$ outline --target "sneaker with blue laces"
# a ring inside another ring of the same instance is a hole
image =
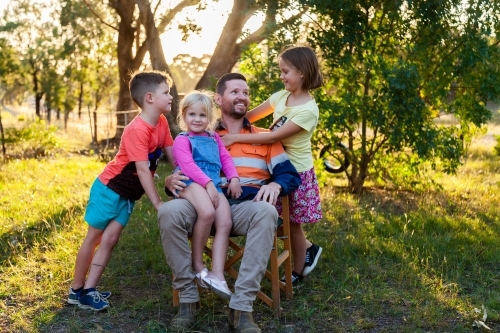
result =
[[[322,248],[317,245],[313,244],[306,250],[306,257],[304,267],[302,274],[304,276],[308,275],[315,267],[322,252]]]
[[[109,303],[106,298],[102,297],[101,293],[100,293],[94,288],[89,288],[86,293],[82,293],[79,300],[79,307],[83,309],[89,309],[95,311],[101,311],[109,308]]]
[[[67,303],[70,304],[75,305],[79,305],[80,303],[79,301],[81,296],[82,290],[78,291],[74,291],[70,286],[69,294],[67,299]],[[105,292],[100,292],[101,296],[106,299],[107,299],[111,296],[111,292],[109,291],[103,291]]]

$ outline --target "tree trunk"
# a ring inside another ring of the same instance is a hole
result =
[[[278,24],[276,21],[277,11],[279,4],[278,0],[268,0],[265,5],[248,0],[234,0],[232,10],[224,27],[212,56],[205,72],[194,89],[203,89],[212,88],[216,80],[226,73],[231,72],[234,67],[240,58],[242,52],[245,48],[253,43],[259,43],[266,39],[278,29],[295,23],[309,8],[308,6],[303,6],[300,12],[283,21]],[[265,19],[260,27],[254,32],[238,42],[238,39],[242,37],[243,28],[250,17],[251,17],[259,10],[265,8]]]
[[[6,154],[5,141],[4,130],[2,122],[1,112],[3,109],[3,101],[2,104],[0,106],[0,132],[2,144],[2,149],[3,155],[5,158]]]
[[[137,108],[130,95],[128,83],[130,78],[129,74],[138,69],[143,59],[145,53],[138,50],[135,59],[132,52],[134,45],[136,28],[133,25],[133,15],[135,4],[133,1],[121,0],[109,3],[117,12],[120,17],[117,51],[118,57],[119,79],[119,94],[116,111],[129,111]],[[119,113],[117,115],[117,127],[115,137],[116,141],[120,139],[123,133],[123,129],[133,117]]]
[[[352,166],[351,174],[349,178],[349,188],[350,192],[355,194],[360,195],[363,189],[364,182],[368,176],[368,169],[370,158],[368,154],[362,153],[360,160],[353,163]]]
[[[78,99],[78,118],[80,121],[81,117],[83,102],[83,94],[84,88],[83,81],[84,80],[80,81],[80,87]]]
[[[237,42],[241,35],[244,26],[248,19],[248,11],[250,10],[248,1],[238,0],[234,0],[233,6],[232,10],[224,27],[212,56],[205,72],[196,86],[195,89],[206,89],[214,85],[215,81],[224,74],[230,72],[239,59],[241,52],[240,46]]]
[[[158,30],[155,24],[154,17],[148,0],[135,0],[139,8],[142,23],[145,27],[148,44],[148,48],[153,69],[155,70],[167,72],[171,77],[171,73],[165,58]],[[170,127],[175,133],[177,127],[176,123],[178,108],[178,94],[176,85],[172,85],[170,88],[170,93],[173,98],[171,113],[167,116]]]
[[[41,100],[42,98],[44,93],[42,92],[36,92],[35,95],[35,102],[36,116],[39,118],[41,118],[41,114],[40,109],[41,111]]]
[[[41,115],[40,110],[41,106],[40,104],[44,93],[38,91],[38,87],[39,83],[37,76],[38,71],[35,67],[34,61],[30,61],[31,67],[32,67],[32,71],[31,76],[32,74],[33,91],[35,95],[35,102],[36,116],[41,119]]]

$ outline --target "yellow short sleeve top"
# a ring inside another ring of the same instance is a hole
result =
[[[270,105],[274,108],[273,118],[275,122],[283,116],[287,118],[286,122],[291,121],[297,125],[305,129],[281,141],[286,150],[290,160],[299,173],[310,170],[313,166],[313,162],[311,146],[311,137],[317,125],[319,116],[319,109],[314,99],[304,104],[291,107],[286,107],[286,102],[290,92],[283,90],[272,95],[269,99]]]

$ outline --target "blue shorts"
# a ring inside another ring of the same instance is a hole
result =
[[[130,200],[123,197],[106,186],[97,178],[96,179],[91,187],[89,200],[85,214],[85,221],[91,226],[98,229],[104,230],[111,221],[115,220],[124,227],[126,226],[135,205],[135,201]]]

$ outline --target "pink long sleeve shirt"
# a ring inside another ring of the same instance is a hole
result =
[[[179,135],[174,139],[173,151],[173,155],[176,161],[176,165],[179,166],[183,173],[195,182],[205,187],[207,183],[212,180],[197,166],[192,157],[191,144],[188,137],[183,135]],[[223,172],[229,182],[233,178],[238,177],[237,171],[232,158],[222,142],[219,135],[217,133],[213,133],[217,143]],[[208,133],[198,133],[188,132],[190,136],[208,136]]]

